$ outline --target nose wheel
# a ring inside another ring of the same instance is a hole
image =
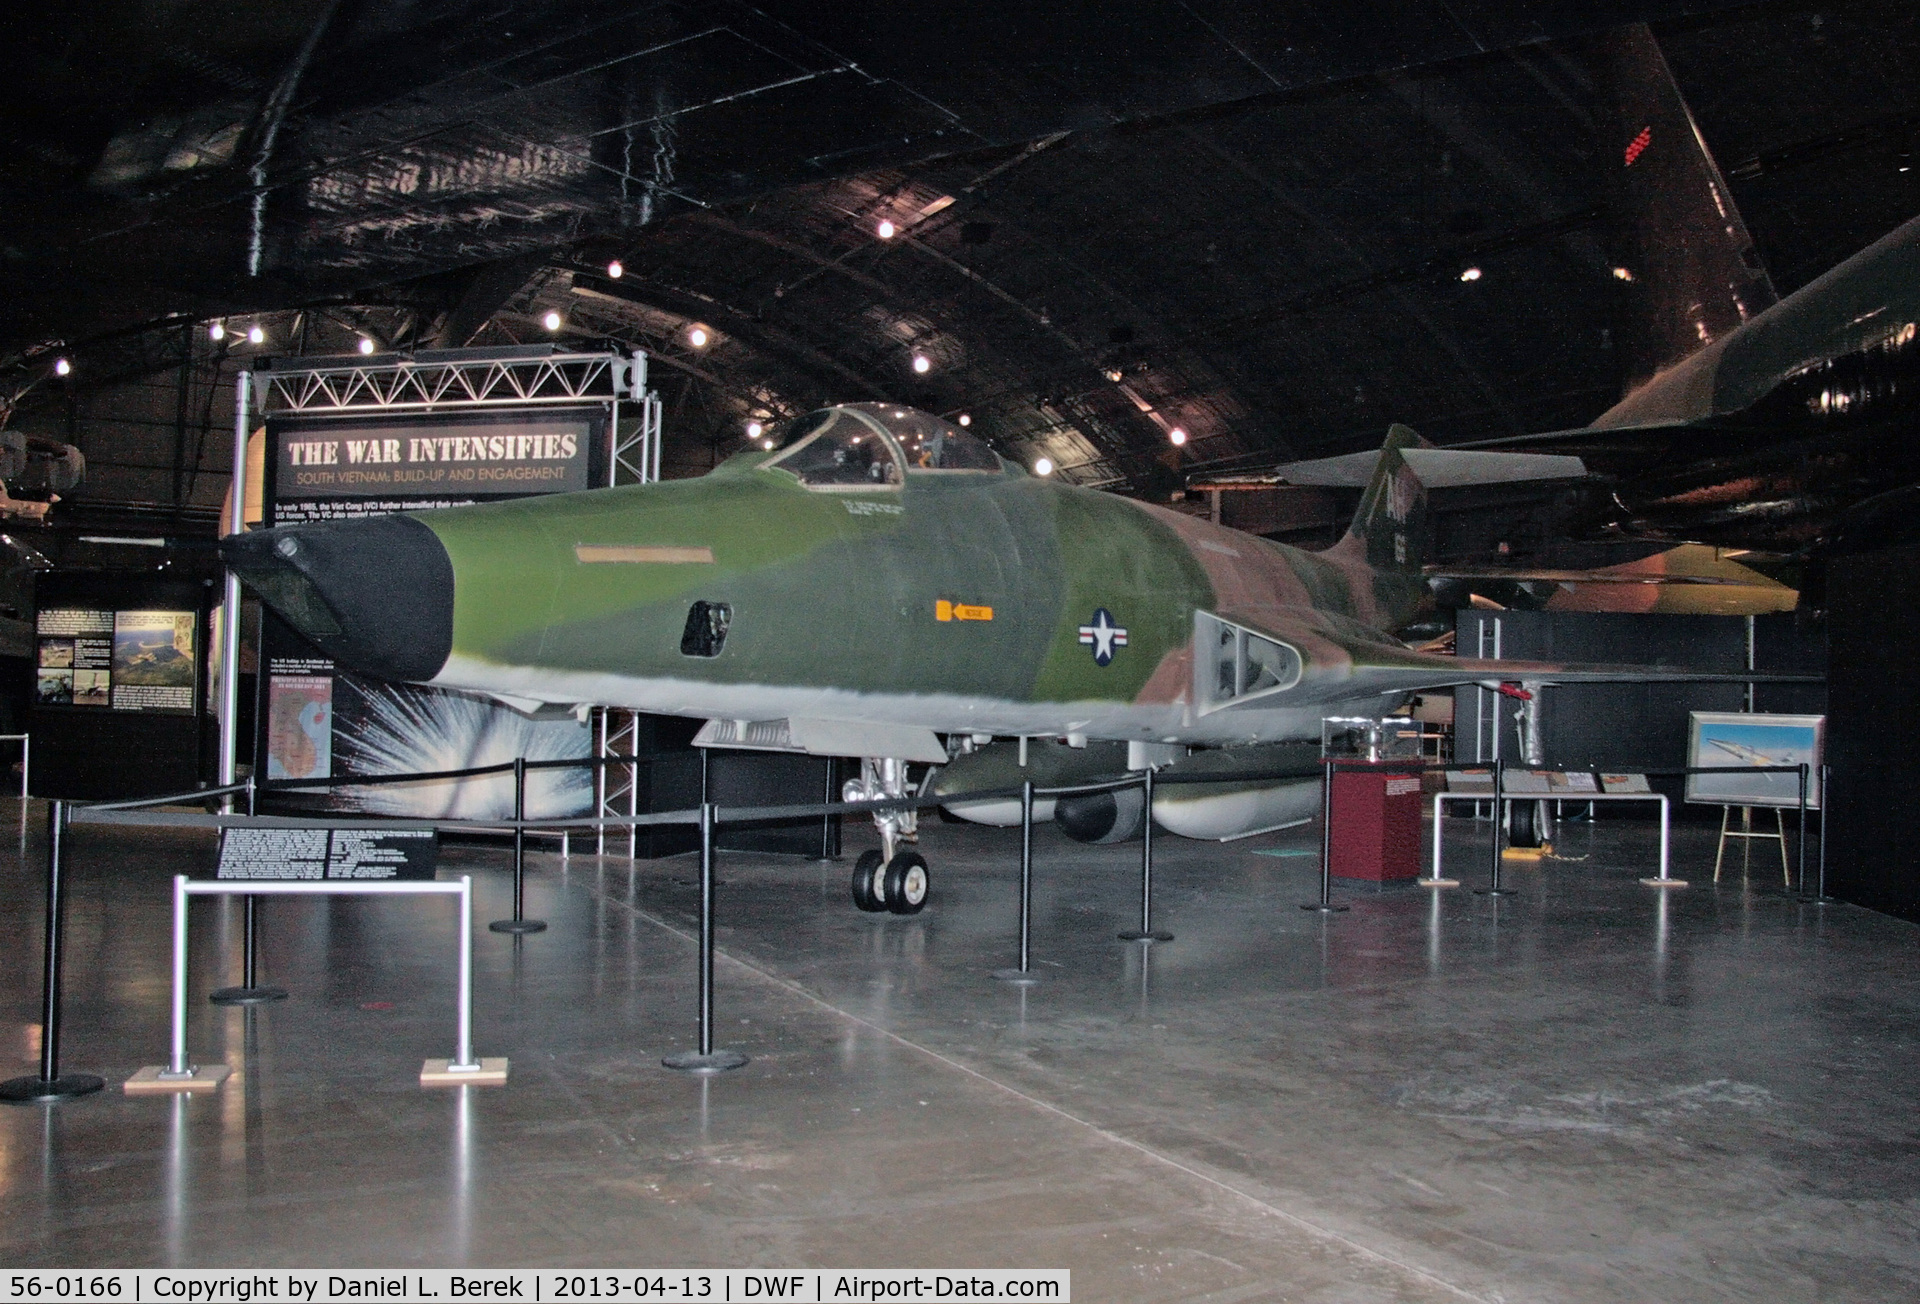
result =
[[[917,810],[911,805],[873,812],[883,848],[864,852],[857,860],[850,885],[854,905],[866,913],[917,914],[927,902],[931,876],[924,856],[901,843],[910,843],[917,838]],[[906,798],[909,794],[906,762],[898,759],[863,758],[859,778],[848,782],[843,789],[843,799],[850,802]]]
[[[858,858],[851,880],[851,894],[856,908],[869,913],[888,912],[903,915],[916,914],[925,906],[930,891],[930,875],[926,860],[917,851],[903,850],[887,861],[878,850],[868,850]]]

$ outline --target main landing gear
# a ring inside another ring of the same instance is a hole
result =
[[[882,841],[882,849],[865,851],[858,859],[851,879],[851,894],[856,907],[865,912],[888,912],[904,915],[916,914],[925,906],[930,890],[930,875],[926,860],[917,850],[899,844],[917,842],[917,810],[906,809],[875,811],[873,817]],[[842,796],[845,801],[867,801],[909,797],[906,762],[889,758],[862,758],[859,778],[845,783]]]

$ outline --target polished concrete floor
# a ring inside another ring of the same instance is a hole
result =
[[[266,901],[266,973],[294,997],[251,1013],[208,1006],[202,993],[235,978],[238,906],[196,904],[191,1042],[197,1059],[236,1067],[221,1092],[161,1100],[108,1093],[59,1105],[0,1109],[0,1261],[7,1265],[1031,1266],[1072,1268],[1076,1300],[1887,1300],[1920,1298],[1920,930],[1852,907],[1799,904],[1762,868],[1710,885],[1711,831],[1682,829],[1675,868],[1695,886],[1664,894],[1639,886],[1654,850],[1650,825],[1623,821],[1568,828],[1555,859],[1508,872],[1521,895],[1500,901],[1463,890],[1347,894],[1348,914],[1301,912],[1316,880],[1317,835],[1309,828],[1226,846],[1159,840],[1156,921],[1178,936],[1149,950],[1113,939],[1137,911],[1137,847],[1083,848],[1041,829],[1033,932],[1037,987],[1005,986],[988,974],[1014,960],[1017,832],[928,823],[936,899],[920,917],[862,916],[847,903],[845,865],[732,853],[722,860],[718,1041],[753,1056],[746,1069],[707,1080],[658,1066],[694,1040],[693,861],[534,857],[528,902],[553,928],[523,940],[477,934],[477,1051],[513,1058],[504,1088],[421,1089],[419,1061],[452,1049],[451,913],[441,900]],[[211,855],[199,832],[75,829],[65,1067],[120,1079],[165,1057],[169,876]],[[41,844],[0,844],[0,1034],[7,1073],[30,1069],[37,1041]],[[449,846],[442,871],[475,873],[482,920],[507,909],[506,857],[496,848]],[[1484,833],[1459,822],[1450,866],[1476,882]]]

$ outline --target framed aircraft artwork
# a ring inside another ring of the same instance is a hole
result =
[[[1687,767],[1725,768],[1726,774],[1688,774],[1684,800],[1693,803],[1735,806],[1798,807],[1800,799],[1799,774],[1774,771],[1771,767],[1808,765],[1808,808],[1820,807],[1820,766],[1823,756],[1824,716],[1744,713],[1690,712]]]

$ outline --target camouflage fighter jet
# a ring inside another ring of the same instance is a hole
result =
[[[1150,765],[1218,777],[1218,783],[1162,789],[1153,814],[1176,832],[1222,839],[1304,818],[1316,801],[1321,718],[1383,713],[1418,689],[1487,680],[1723,679],[1684,671],[1480,661],[1417,652],[1391,634],[1420,606],[1424,489],[1401,453],[1421,442],[1403,426],[1390,432],[1350,533],[1327,552],[1306,553],[1158,507],[1029,475],[964,430],[911,408],[857,403],[813,412],[701,478],[358,520],[292,525],[230,538],[222,547],[229,565],[281,616],[338,662],[370,674],[487,694],[525,709],[593,704],[708,719],[699,741],[861,758],[849,799],[907,796],[909,764],[946,765],[934,796],[1015,783],[1023,760],[1041,780],[1127,773]],[[861,857],[852,886],[857,905],[912,913],[927,899],[927,864],[913,849],[914,811],[877,816],[884,849]],[[1082,837],[1122,837],[1142,822],[1112,796],[1058,812]],[[1296,781],[1235,781],[1291,765]],[[960,805],[961,812],[994,822],[1007,812]]]

